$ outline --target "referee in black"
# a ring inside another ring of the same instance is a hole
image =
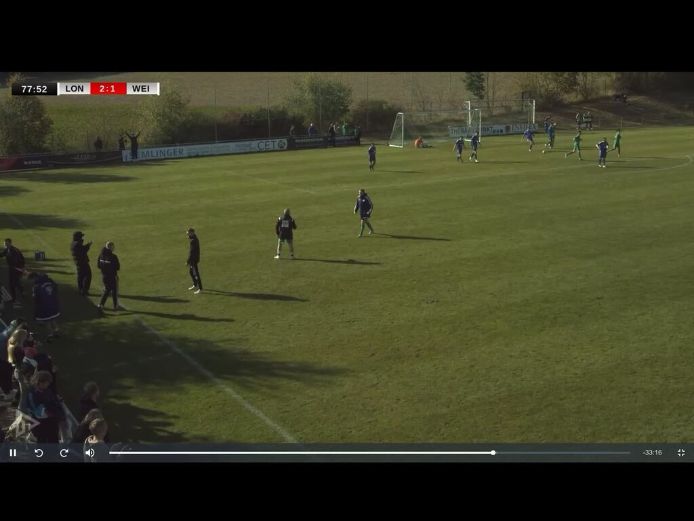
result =
[[[187,266],[189,266],[189,270],[193,283],[189,290],[195,290],[193,294],[199,294],[203,289],[200,275],[198,267],[198,264],[200,260],[200,244],[193,228],[189,228],[186,232],[190,242],[189,256],[186,262]]]

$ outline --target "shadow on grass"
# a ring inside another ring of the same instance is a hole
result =
[[[112,442],[141,442],[162,443],[219,441],[219,423],[230,410],[243,415],[243,421],[258,425],[259,438],[265,436],[270,440],[285,441],[258,417],[245,411],[243,405],[223,388],[228,388],[244,397],[251,390],[262,392],[270,404],[284,402],[287,383],[299,383],[303,386],[326,386],[349,374],[349,370],[324,363],[296,362],[273,353],[251,351],[241,338],[225,338],[223,345],[208,341],[204,336],[204,327],[190,326],[190,333],[176,334],[161,330],[157,334],[147,328],[147,316],[208,322],[231,321],[185,314],[151,312],[117,313],[98,314],[92,301],[78,295],[74,287],[61,284],[62,327],[63,335],[53,343],[44,346],[59,368],[58,381],[59,391],[74,414],[79,410],[79,399],[83,385],[88,381],[96,381],[101,390],[100,406],[108,422]],[[5,322],[21,316],[31,318],[31,308],[14,313],[6,308],[2,311]],[[217,435],[208,435],[206,429],[208,425]],[[30,325],[40,332],[40,328],[30,320]],[[264,408],[264,412],[273,418],[273,412]],[[6,274],[6,270],[0,270],[0,277]],[[230,435],[226,441],[237,441]]]
[[[128,307],[127,312],[134,315],[152,316],[169,319],[204,322],[234,322],[234,319],[228,318],[218,318],[206,317],[188,313],[182,313],[178,314],[174,313],[164,313],[160,312],[136,310]]]
[[[420,236],[416,236],[396,235],[384,233],[375,233],[374,236],[378,238],[379,237],[389,238],[396,239],[421,240],[440,241],[451,241],[450,239],[444,238],[426,237]]]
[[[54,183],[66,183],[70,184],[79,183],[95,183],[122,182],[137,179],[134,177],[123,175],[96,173],[90,172],[89,169],[95,170],[97,166],[93,165],[80,172],[75,172],[59,170],[43,171],[20,171],[7,174],[7,179]],[[119,166],[119,163],[108,165],[102,165],[99,167],[104,167],[108,166],[112,168]]]
[[[307,302],[308,300],[292,296],[277,294],[255,293],[229,292],[211,289],[207,289],[202,292],[204,293],[214,295],[219,295],[230,296],[249,299],[262,300],[294,301],[303,302]]]
[[[392,170],[380,169],[379,172],[394,173],[420,173],[418,174],[424,173],[423,171],[413,170]]]
[[[0,186],[0,197],[16,196],[22,193],[27,193],[32,191],[25,188],[17,186],[13,186]]]
[[[54,215],[46,214],[13,213],[10,215],[0,212],[0,228],[8,228],[12,230],[24,230],[25,228],[29,230],[40,228],[55,228],[78,229],[86,226],[83,220],[72,218],[66,218]],[[17,246],[21,250],[23,245],[17,242]],[[69,247],[70,241],[68,240],[65,248]],[[50,259],[55,261],[60,259]]]
[[[166,296],[147,296],[125,295],[121,294],[120,297],[121,298],[140,301],[150,302],[165,303],[186,303],[190,301],[190,300]]]
[[[305,258],[296,258],[295,261],[310,261],[315,262],[334,263],[354,265],[380,265],[380,262],[364,261],[357,260],[353,259],[340,260],[334,259],[327,259]]]

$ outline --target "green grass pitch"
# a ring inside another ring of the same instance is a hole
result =
[[[47,261],[31,263],[54,277],[61,287],[64,337],[47,348],[58,364],[61,392],[74,408],[83,382],[97,380],[105,396],[103,406],[114,440],[153,442],[211,441],[270,442],[674,442],[692,439],[694,340],[694,128],[624,130],[622,159],[610,151],[606,169],[598,168],[595,144],[604,134],[611,142],[614,131],[584,133],[583,162],[574,155],[564,159],[574,132],[559,132],[558,150],[542,155],[542,135],[531,153],[520,136],[484,138],[477,163],[456,163],[452,142],[422,150],[379,147],[375,174],[369,174],[366,147],[203,158],[102,168],[8,173],[0,177],[0,223],[28,259],[33,250],[46,250]],[[113,239],[122,265],[120,285],[125,311],[98,316],[94,305],[101,281],[95,269],[91,302],[77,296],[69,247],[73,230],[81,229],[94,244],[90,253],[93,267],[102,243]],[[290,207],[299,227],[294,236],[297,260],[275,260],[274,223],[284,207]],[[204,294],[193,296],[185,263],[188,245],[185,228],[195,226],[201,242]],[[371,221],[378,235],[358,239],[359,220],[352,212],[358,188],[366,188],[376,207]]]

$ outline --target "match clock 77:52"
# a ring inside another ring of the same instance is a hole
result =
[[[35,95],[57,95],[57,83],[35,83],[24,82],[20,83],[12,83],[12,95],[20,96]]]

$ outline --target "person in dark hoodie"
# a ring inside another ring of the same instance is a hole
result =
[[[92,243],[91,241],[85,244],[83,239],[84,235],[80,230],[73,233],[73,240],[71,244],[71,251],[73,259],[77,268],[77,284],[79,295],[88,296],[91,283],[92,273],[89,263],[89,259],[87,253]]]
[[[32,291],[32,295],[34,300],[34,316],[36,321],[45,323],[48,331],[47,342],[59,336],[59,328],[57,322],[57,318],[61,315],[58,294],[58,288],[56,283],[49,277],[45,274],[36,272],[31,272],[28,277],[34,284]]]
[[[113,253],[115,246],[112,241],[108,241],[102,250],[98,258],[97,264],[102,273],[102,280],[104,285],[104,289],[98,307],[99,310],[103,310],[103,307],[109,295],[113,297],[114,310],[118,310],[118,291],[117,287],[118,281],[118,272],[120,268],[119,258]]]
[[[193,286],[189,287],[189,290],[194,290],[194,294],[199,294],[203,289],[200,275],[198,267],[198,263],[200,262],[200,247],[199,240],[193,228],[188,228],[186,232],[189,239],[189,254],[186,263],[189,268],[190,275],[193,282]]]

